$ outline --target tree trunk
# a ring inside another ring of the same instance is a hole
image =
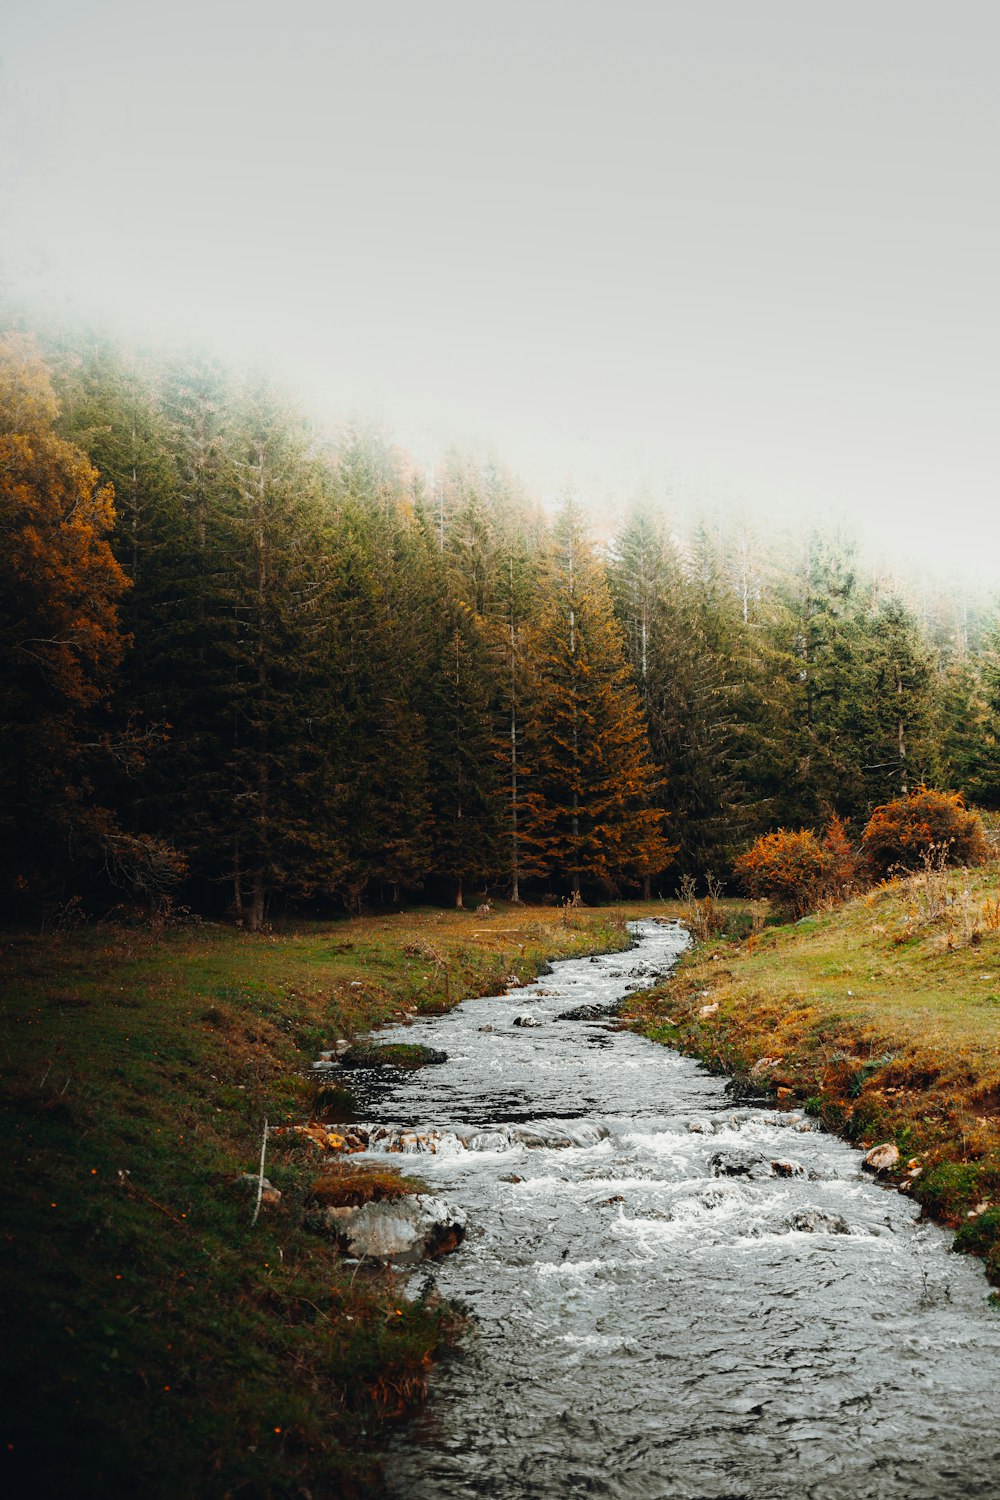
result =
[[[456,898],[455,904],[457,909],[464,909],[463,898],[463,880],[461,876],[457,879]]]
[[[234,914],[238,925],[242,926],[245,919],[241,862],[241,849],[238,831],[234,837],[233,870]]]
[[[263,871],[258,869],[254,874],[252,883],[249,913],[249,927],[251,931],[256,932],[263,930],[265,914],[265,889]]]

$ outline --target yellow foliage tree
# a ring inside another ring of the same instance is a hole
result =
[[[115,826],[110,814],[95,804],[92,784],[98,744],[107,726],[101,726],[100,712],[126,645],[119,624],[117,602],[129,584],[107,541],[114,522],[113,494],[82,451],[58,437],[55,427],[58,409],[48,370],[31,339],[12,333],[0,340],[0,645],[4,666],[0,687],[0,846],[4,854],[1,880],[16,892],[39,895],[66,866],[67,856],[104,843]]]

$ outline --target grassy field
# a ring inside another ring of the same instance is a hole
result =
[[[747,916],[739,920],[737,940],[719,933],[686,955],[672,981],[632,1004],[638,1026],[653,1038],[697,1055],[718,1070],[738,1075],[745,1087],[799,1102],[857,1145],[896,1144],[901,1158],[889,1178],[957,1232],[956,1248],[984,1255],[991,1280],[1000,1285],[1000,867],[993,865],[974,871],[940,871],[889,882],[838,908],[784,927],[769,926],[747,936]]]
[[[265,1171],[283,1196],[250,1227],[255,1195],[236,1179],[257,1168],[263,1126],[308,1121],[319,1111],[309,1064],[320,1050],[411,1010],[434,1014],[470,994],[489,994],[534,976],[548,958],[623,946],[626,939],[622,912],[519,908],[489,916],[424,910],[397,916],[296,926],[258,937],[207,924],[159,934],[101,926],[50,935],[8,934],[0,944],[0,1063],[6,1129],[2,1173],[5,1306],[0,1351],[4,1380],[0,1469],[10,1494],[97,1496],[352,1496],[378,1493],[378,1425],[420,1399],[429,1362],[456,1337],[456,1314],[430,1299],[412,1304],[396,1295],[392,1272],[348,1269],[309,1224],[310,1203],[331,1189],[319,1149],[298,1134],[272,1137]]]

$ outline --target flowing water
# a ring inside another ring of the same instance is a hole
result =
[[[641,921],[630,952],[561,962],[550,975],[505,997],[467,1001],[447,1016],[386,1034],[386,1040],[424,1040],[448,1051],[448,1061],[369,1092],[367,1117],[425,1133],[413,1155],[391,1157],[469,1213],[469,1234],[458,1252],[410,1274],[411,1296],[430,1279],[469,1310],[473,1324],[460,1353],[437,1368],[425,1412],[400,1433],[387,1463],[389,1494],[400,1500],[588,1496],[691,1500],[929,1500],[1000,1495],[1000,1325],[979,1263],[949,1253],[949,1235],[917,1220],[913,1203],[861,1176],[859,1153],[793,1112],[739,1106],[699,1065],[601,1019],[557,1020],[583,1003],[607,1007],[668,969],[687,940],[679,927]],[[542,1024],[514,1026],[527,1013]]]

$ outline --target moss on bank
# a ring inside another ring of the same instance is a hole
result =
[[[739,941],[716,936],[685,955],[670,982],[630,1000],[629,1011],[644,1034],[698,1057],[716,1071],[731,1073],[748,1092],[801,1103],[827,1126],[861,1147],[892,1141],[901,1158],[887,1179],[918,1201],[925,1212],[958,1231],[954,1248],[983,1256],[991,1281],[1000,1285],[1000,871],[995,865],[976,871],[937,872],[889,882],[844,905],[785,927],[772,927]]]
[[[97,1496],[357,1496],[378,1494],[378,1424],[420,1399],[430,1362],[456,1337],[456,1315],[430,1298],[412,1303],[398,1296],[393,1272],[345,1267],[329,1243],[308,1229],[311,1204],[393,1193],[395,1186],[328,1163],[305,1136],[287,1131],[269,1140],[266,1173],[282,1196],[251,1225],[254,1195],[240,1175],[257,1169],[263,1126],[311,1119],[318,1086],[306,1070],[319,1051],[411,1010],[428,1013],[534,976],[549,958],[624,946],[622,918],[608,911],[572,913],[501,910],[485,924],[469,914],[422,911],[403,916],[298,926],[258,937],[210,926],[162,934],[104,927],[46,936],[8,934],[0,943],[5,1149],[1,1157],[6,1301],[0,1345],[4,1387],[0,1467],[10,1494]]]

